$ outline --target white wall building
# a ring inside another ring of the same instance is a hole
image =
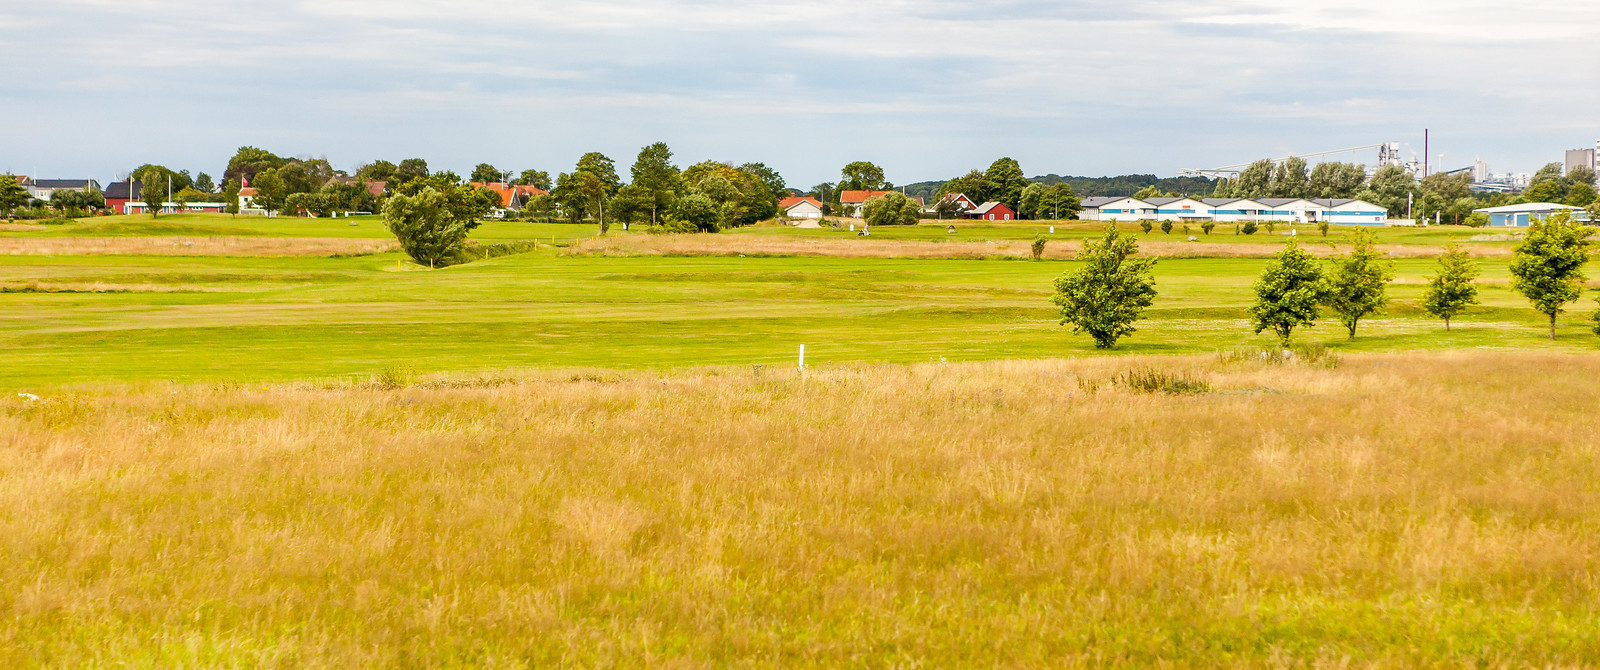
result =
[[[1389,218],[1385,208],[1357,199],[1320,199],[1316,200],[1293,198],[1267,199],[1227,198],[1153,198],[1146,200],[1124,197],[1093,197],[1084,199],[1080,207],[1080,219],[1093,220],[1202,222],[1207,221],[1226,223],[1250,221],[1312,224],[1321,221],[1338,224],[1371,225],[1384,225]]]

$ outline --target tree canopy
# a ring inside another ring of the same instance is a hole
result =
[[[852,190],[885,190],[891,187],[890,183],[885,180],[884,170],[873,163],[864,161],[856,161],[846,164],[841,171],[841,178],[837,186],[837,191]]]
[[[868,199],[863,205],[863,218],[868,226],[904,225],[915,225],[919,219],[921,207],[918,202],[898,192],[891,192]]]
[[[451,212],[448,197],[429,185],[424,185],[409,194],[398,193],[390,197],[384,207],[385,224],[396,237],[404,251],[417,262],[434,268],[443,265],[463,248],[469,227]]]
[[[1564,311],[1564,306],[1580,297],[1585,276],[1581,270],[1587,262],[1591,244],[1587,239],[1594,230],[1574,220],[1564,211],[1532,223],[1526,237],[1514,247],[1510,271],[1513,276],[1512,288],[1531,302],[1536,310],[1549,317],[1549,338],[1554,340],[1557,315]]]
[[[1450,327],[1450,320],[1471,305],[1478,304],[1477,289],[1473,283],[1479,273],[1479,268],[1459,244],[1450,244],[1440,257],[1438,274],[1429,278],[1423,294],[1423,307],[1430,314],[1443,320],[1447,331]]]
[[[1339,317],[1341,323],[1347,329],[1350,339],[1354,339],[1359,320],[1370,315],[1381,314],[1387,303],[1386,286],[1393,278],[1392,264],[1381,261],[1383,253],[1375,248],[1376,237],[1371,231],[1362,229],[1355,232],[1352,237],[1353,248],[1350,253],[1334,260],[1334,271],[1328,282],[1327,304]]]
[[[1257,298],[1250,310],[1254,332],[1259,333],[1270,328],[1284,346],[1288,346],[1293,329],[1303,326],[1311,326],[1320,315],[1319,309],[1327,290],[1324,274],[1321,268],[1311,256],[1299,247],[1296,241],[1291,240],[1266,266],[1253,287]]]
[[[1099,240],[1087,240],[1077,256],[1084,263],[1081,269],[1064,273],[1057,278],[1051,302],[1060,307],[1063,325],[1072,324],[1074,333],[1087,332],[1095,342],[1096,348],[1110,348],[1120,339],[1135,333],[1134,323],[1142,317],[1143,310],[1150,306],[1156,296],[1153,273],[1154,259],[1133,257],[1138,248],[1136,240],[1117,231],[1114,225],[1108,225],[1105,236]]]

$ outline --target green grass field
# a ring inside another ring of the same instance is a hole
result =
[[[585,256],[546,247],[537,252],[422,272],[394,253],[347,257],[0,256],[0,284],[16,292],[0,295],[0,383],[17,388],[116,380],[276,380],[374,374],[400,364],[424,371],[487,371],[534,367],[593,366],[623,368],[792,363],[802,342],[813,364],[859,361],[901,362],[1097,355],[1087,339],[1059,326],[1047,300],[1053,277],[1072,266],[1071,261],[939,260],[872,258]],[[1507,288],[1505,260],[1484,259],[1483,303],[1448,333],[1416,307],[1422,280],[1433,266],[1431,258],[1397,259],[1390,314],[1368,321],[1353,343],[1331,319],[1297,337],[1361,352],[1478,347],[1594,351],[1600,340],[1587,332],[1588,298],[1563,319],[1558,343],[1543,340],[1538,316]],[[1251,284],[1265,262],[1258,258],[1163,259],[1157,266],[1159,298],[1138,331],[1112,353],[1193,353],[1271,341],[1250,332],[1246,320]],[[303,220],[181,215],[158,218],[112,217],[48,230],[3,233],[6,237],[198,233],[314,237],[386,235],[377,219]],[[568,240],[594,235],[594,226],[488,222],[474,236],[485,242],[524,239]],[[1436,244],[1483,234],[1469,229],[1380,230],[1385,244]],[[1040,223],[965,226],[955,235],[968,240],[1032,238]],[[942,225],[880,229],[875,239],[945,239]],[[832,235],[850,241],[849,233],[761,226],[734,235]],[[1057,228],[1062,238],[1090,236],[1099,224],[1077,222]],[[1212,235],[1239,244],[1281,243],[1283,237]]]

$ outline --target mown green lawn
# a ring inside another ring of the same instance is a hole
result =
[[[546,250],[444,269],[397,271],[399,254],[336,258],[270,258],[91,256],[74,257],[0,256],[0,283],[130,286],[130,293],[0,293],[0,384],[16,389],[105,380],[267,380],[374,374],[398,365],[428,371],[489,371],[508,368],[586,366],[627,368],[738,364],[792,365],[800,343],[807,344],[808,362],[957,360],[1098,355],[1087,338],[1058,325],[1048,298],[1052,278],[1073,264],[1066,262],[889,259],[565,256]],[[1589,297],[1563,319],[1558,343],[1543,340],[1540,318],[1506,287],[1504,261],[1484,262],[1483,304],[1448,333],[1416,308],[1423,278],[1434,267],[1431,259],[1398,260],[1391,314],[1367,322],[1353,343],[1331,318],[1298,336],[1299,340],[1370,351],[1479,347],[1594,351],[1600,342],[1588,329]],[[1168,259],[1157,264],[1159,297],[1137,334],[1120,344],[1115,353],[1204,352],[1272,340],[1249,332],[1246,309],[1263,259]]]

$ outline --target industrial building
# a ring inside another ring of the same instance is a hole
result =
[[[1262,222],[1315,223],[1323,221],[1334,224],[1383,225],[1388,221],[1388,212],[1382,207],[1357,199],[1245,198],[1153,198],[1145,200],[1129,197],[1092,197],[1082,200],[1079,216],[1084,220],[1107,221],[1115,219],[1121,221],[1232,222],[1253,221]]]
[[[1552,203],[1523,203],[1513,205],[1476,209],[1473,213],[1486,213],[1490,218],[1489,226],[1524,227],[1559,212],[1570,212],[1574,220],[1588,223],[1590,218],[1584,208]]]

